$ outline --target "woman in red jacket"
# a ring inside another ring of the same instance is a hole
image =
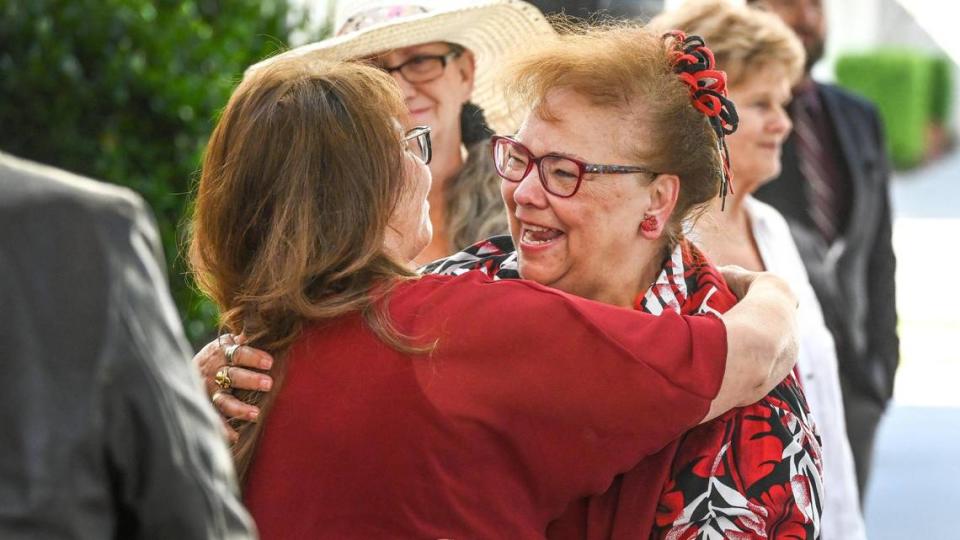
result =
[[[235,450],[248,504],[265,538],[542,537],[548,523],[576,499],[605,491],[611,480],[688,429],[731,408],[757,400],[791,369],[793,297],[780,280],[766,275],[739,276],[738,284],[751,292],[722,319],[668,315],[659,317],[590,301],[526,281],[494,281],[480,272],[416,278],[408,263],[429,242],[429,129],[400,132],[406,109],[387,74],[359,65],[286,59],[260,66],[237,87],[212,136],[204,160],[192,230],[191,259],[199,282],[220,306],[227,330],[245,333],[254,345],[272,353],[278,388],[264,395],[260,421],[242,428]],[[221,372],[221,384],[229,386],[230,369]]]

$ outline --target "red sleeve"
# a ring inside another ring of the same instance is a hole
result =
[[[703,419],[722,382],[727,346],[723,321],[709,317],[656,316],[590,301],[522,280],[490,281],[475,271],[458,277],[428,276],[394,296],[390,304],[399,324],[414,335],[439,338],[437,350],[417,368],[427,397],[469,431],[470,437],[480,436],[496,442],[518,463],[517,477],[531,483],[530,491],[547,497],[580,496],[604,491],[614,475],[629,469],[646,456],[655,452]]]

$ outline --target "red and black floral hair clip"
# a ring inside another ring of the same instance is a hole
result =
[[[734,104],[727,96],[725,72],[716,68],[713,54],[700,36],[693,35],[689,36],[680,31],[672,31],[664,34],[663,39],[672,39],[674,49],[670,53],[670,60],[681,81],[687,84],[694,107],[706,115],[717,137],[718,147],[722,162],[722,173],[720,193],[722,199],[721,210],[725,205],[725,199],[728,192],[733,193],[729,154],[724,136],[734,133],[738,126],[739,118]]]

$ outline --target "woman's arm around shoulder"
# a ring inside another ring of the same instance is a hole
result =
[[[796,363],[798,348],[796,314],[797,300],[787,283],[773,274],[750,272],[738,267],[728,266],[722,269],[725,280],[741,301],[722,316],[727,329],[727,345],[726,368],[720,389],[703,421],[708,421],[732,408],[751,404],[759,400],[784,379]]]

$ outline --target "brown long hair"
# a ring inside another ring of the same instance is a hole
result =
[[[401,138],[397,121],[404,119],[406,109],[396,84],[383,71],[356,63],[312,61],[280,58],[248,73],[232,95],[207,145],[193,213],[189,254],[197,283],[220,307],[224,328],[233,333],[246,332],[254,346],[272,353],[277,358],[271,375],[281,384],[286,365],[284,354],[308,321],[329,319],[360,311],[370,327],[383,341],[404,350],[406,339],[395,330],[371,290],[385,290],[400,277],[412,276],[410,271],[383,254],[384,232],[405,186]],[[244,480],[266,415],[278,391],[266,394],[250,393],[239,397],[262,407],[261,422],[238,426],[240,437],[233,450],[240,478]]]

